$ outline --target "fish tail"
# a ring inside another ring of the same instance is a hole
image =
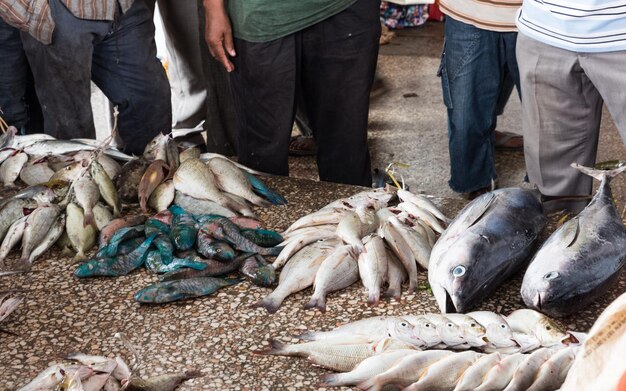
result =
[[[262,252],[266,253],[264,254],[262,255],[273,256],[278,256],[281,252],[283,250],[284,246],[274,246],[276,247],[267,248],[263,248],[267,250]]]
[[[286,355],[286,348],[288,345],[270,337],[267,342],[269,343],[269,347],[265,349],[253,351],[253,354],[262,355]]]
[[[230,286],[231,285],[235,285],[241,282],[243,280],[239,278],[224,278],[226,279],[222,279]]]
[[[391,287],[387,289],[383,296],[386,297],[390,297],[395,299],[398,300],[401,298],[401,289],[400,287],[396,287],[392,288]]]
[[[588,175],[600,181],[601,181],[605,178],[610,181],[610,180],[624,171],[626,171],[626,166],[619,167],[615,169],[609,170],[604,170],[587,167],[580,165],[575,162],[571,164],[571,168],[572,167],[587,175]]]
[[[377,289],[369,293],[367,303],[370,307],[378,305],[380,298],[380,291],[381,290]]]
[[[199,370],[189,370],[184,372],[184,378],[185,380],[190,379],[202,377],[205,375]]]
[[[344,385],[341,381],[340,383],[341,374],[333,373],[328,373],[330,374],[325,374],[320,376],[320,383],[316,386],[321,387],[335,387],[339,386]]]
[[[86,227],[90,225],[96,229],[97,229],[97,227],[93,212],[90,208],[89,210],[85,210],[84,214],[83,223],[83,227]]]
[[[321,312],[325,313],[326,311],[326,298],[322,295],[318,297],[314,295],[309,302],[303,307],[306,309],[316,308],[320,310]]]
[[[288,203],[286,199],[280,195],[271,190],[267,186],[264,182],[253,175],[249,173],[242,170],[246,176],[248,180],[253,189],[256,193],[266,198],[271,204],[276,205],[285,205]]]
[[[301,340],[309,341],[313,341],[316,340],[316,332],[311,331],[307,331],[305,332],[300,334],[294,337]]]
[[[369,391],[377,390],[381,389],[381,386],[378,380],[375,376],[363,382],[359,383],[356,387],[361,390],[371,390]]]
[[[282,304],[283,298],[273,293],[277,292],[275,291],[270,294],[264,298],[251,305],[253,307],[261,307],[266,309],[270,314],[276,313],[281,304]]]

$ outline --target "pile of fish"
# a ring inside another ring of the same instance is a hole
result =
[[[261,286],[271,286],[276,280],[274,268],[265,262],[264,257],[276,255],[282,248],[274,247],[284,239],[276,232],[264,229],[259,221],[248,217],[226,217],[212,214],[192,215],[176,204],[148,219],[142,216],[132,216],[112,221],[103,231],[100,242],[100,248],[95,257],[78,266],[74,274],[80,278],[104,276],[111,277],[125,275],[144,265],[148,271],[161,275],[159,282],[143,289],[134,296],[136,300],[143,303],[162,303],[208,295],[223,287],[238,283],[240,279],[216,278],[237,271],[254,283]]]
[[[3,200],[0,209],[0,275],[29,270],[34,262],[56,242],[62,248],[72,248],[76,253],[76,261],[84,260],[88,252],[95,246],[98,232],[104,230],[111,220],[121,215],[122,202],[138,203],[145,212],[149,204],[158,211],[166,210],[174,200],[191,212],[198,214],[216,213],[228,217],[235,216],[237,212],[249,216],[254,215],[247,203],[259,205],[285,204],[286,200],[266,187],[264,183],[223,156],[212,154],[200,155],[196,147],[181,151],[171,136],[159,135],[147,146],[143,156],[136,158],[125,155],[104,143],[86,140],[56,140],[44,135],[17,136],[13,127],[0,137],[0,180],[5,187],[12,186],[18,177],[29,186],[11,197]],[[5,267],[5,258],[21,241],[21,257]],[[122,160],[130,160],[122,167],[110,156]],[[206,163],[193,156],[203,157]],[[267,197],[267,201],[255,192]]]
[[[384,285],[389,286],[385,295],[400,298],[402,283],[408,279],[411,292],[417,289],[418,265],[427,270],[431,249],[448,220],[427,197],[401,189],[388,188],[363,191],[347,198],[334,201],[317,211],[301,218],[292,224],[283,234],[285,241],[280,244],[284,247],[272,265],[277,269],[283,266],[278,286],[273,292],[256,304],[274,314],[287,296],[313,285],[314,293],[306,308],[316,308],[325,312],[327,294],[344,288],[360,280],[368,292],[368,304],[374,305],[378,304]],[[396,206],[389,206],[397,194],[401,202]]]
[[[23,296],[13,291],[0,291],[0,324],[20,305],[24,298]],[[12,332],[5,330],[0,328],[0,333],[14,334]]]
[[[524,266],[532,253],[537,239],[546,222],[542,209],[539,191],[508,187],[487,193],[468,204],[451,223],[432,249],[428,274],[431,288],[442,312],[465,312],[476,306],[499,285]],[[596,170],[572,164],[574,167],[602,182],[596,194],[588,206],[578,215],[558,228],[536,253],[525,274],[521,290],[522,296],[526,305],[554,316],[563,316],[573,313],[603,294],[619,274],[626,256],[626,230],[616,209],[609,185],[610,179],[626,169],[622,167],[608,171]]]
[[[70,363],[59,363],[51,365],[30,382],[17,390],[20,391],[96,391],[100,390],[111,391],[127,390],[142,391],[171,391],[187,380],[204,376],[198,371],[186,371],[178,373],[160,375],[143,379],[136,374],[140,366],[140,360],[136,349],[130,345],[123,335],[118,333],[117,335],[135,356],[132,368],[118,355],[114,358],[78,353],[72,353],[63,358]]]
[[[321,386],[357,386],[362,389],[379,390],[390,384],[416,390],[555,390],[563,382],[577,351],[579,342],[586,335],[579,333],[567,333],[546,316],[532,310],[518,310],[505,317],[491,312],[480,311],[466,314],[439,315],[431,314],[396,317],[373,317],[346,324],[326,332],[307,332],[296,337],[309,342],[290,345],[271,339],[269,348],[254,353],[303,357],[315,364],[335,371],[346,373],[323,375]]]

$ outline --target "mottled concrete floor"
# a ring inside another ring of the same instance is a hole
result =
[[[160,306],[140,306],[131,299],[136,291],[157,280],[155,276],[139,271],[125,277],[106,279],[76,280],[72,275],[73,267],[68,259],[52,253],[49,259],[37,262],[33,272],[26,275],[0,278],[0,289],[28,289],[27,298],[2,326],[20,336],[0,335],[0,390],[12,390],[29,380],[64,353],[78,351],[93,354],[116,354],[129,355],[113,337],[116,332],[125,332],[143,355],[142,376],[193,368],[200,369],[206,377],[188,382],[180,389],[193,390],[283,389],[288,390],[313,389],[323,371],[299,358],[252,356],[251,351],[260,348],[268,337],[277,337],[286,342],[304,330],[329,329],[338,324],[369,316],[420,313],[437,310],[434,298],[426,291],[404,296],[400,302],[384,300],[378,308],[368,308],[365,303],[366,295],[358,284],[330,296],[327,314],[302,309],[311,293],[310,288],[288,298],[276,315],[269,315],[262,309],[252,309],[248,306],[271,291],[244,283],[220,291],[214,296]],[[441,102],[439,80],[435,77],[442,40],[442,25],[433,22],[420,29],[399,32],[395,42],[381,49],[379,69],[388,86],[387,92],[373,102],[370,117],[370,142],[374,167],[383,167],[392,160],[411,164],[404,174],[412,189],[440,197],[441,207],[451,217],[466,203],[447,187],[448,163],[445,110]],[[268,181],[290,200],[289,206],[261,211],[261,217],[273,229],[283,229],[297,218],[337,198],[353,193],[357,188],[295,179],[286,180],[278,178]],[[602,309],[621,292],[626,291],[626,275],[622,273],[618,285],[601,300],[579,314],[560,320],[564,327],[586,332]],[[480,308],[507,313],[523,306],[519,294],[521,274],[496,291]],[[496,163],[501,186],[516,185],[525,173],[522,153],[498,153]],[[612,122],[605,112],[598,160],[623,158],[625,150]],[[520,131],[519,103],[514,96],[500,122],[499,129]],[[314,178],[315,158],[292,158],[292,176]],[[626,204],[625,177],[614,180],[613,187],[620,208]],[[544,238],[555,228],[552,224],[544,233]],[[420,272],[420,282],[426,282],[426,273]],[[416,97],[403,97],[408,93],[416,93]]]

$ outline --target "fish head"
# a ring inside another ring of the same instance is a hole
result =
[[[208,253],[213,257],[218,260],[223,261],[232,261],[235,257],[235,250],[228,244],[224,242],[215,242],[210,245]]]
[[[415,331],[416,335],[425,343],[426,347],[430,347],[438,344],[442,342],[442,340],[437,331],[435,324],[429,321],[425,318],[419,318],[414,321]]]
[[[158,158],[165,157],[166,146],[169,137],[161,133],[160,133],[152,139],[146,146],[144,150],[143,157],[149,160],[154,160]]]
[[[486,329],[478,322],[474,319],[468,316],[462,316],[462,320],[460,322],[460,327],[463,334],[463,339],[468,342],[470,346],[479,347],[487,345],[490,342],[486,336]]]
[[[89,277],[93,275],[93,271],[97,268],[97,261],[95,260],[91,260],[80,265],[75,269],[74,274],[76,277],[81,278]]]
[[[411,323],[404,319],[400,318],[391,318],[388,327],[388,333],[387,333],[390,338],[394,338],[413,345],[419,346],[424,344],[415,331],[415,327]]]
[[[514,340],[512,331],[510,327],[506,321],[502,318],[503,319],[492,323],[490,323],[485,327],[486,331],[486,335],[490,343],[499,348],[504,348],[509,347],[518,346],[518,343]]]
[[[551,319],[545,315],[541,315],[535,327],[535,334],[542,346],[547,347],[559,345],[570,340],[570,335]]]
[[[462,241],[458,241],[455,245],[449,248],[433,266],[429,271],[429,280],[432,291],[442,313],[466,313],[475,303],[475,299],[479,294],[482,289],[483,276],[482,276],[474,270],[474,265],[481,260],[471,255],[476,253]]]
[[[135,293],[134,298],[136,302],[143,303],[155,303],[159,295],[159,284],[155,284],[144,288]]]
[[[460,326],[451,320],[447,318],[443,317],[442,322],[437,324],[436,329],[442,340],[445,344],[449,346],[453,346],[461,344],[465,342],[462,330]]]

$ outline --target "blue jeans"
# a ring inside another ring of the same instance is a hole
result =
[[[51,12],[56,25],[51,45],[44,45],[25,32],[21,33],[23,45],[34,75],[37,91],[43,110],[45,132],[59,139],[80,138],[95,138],[95,129],[90,101],[91,93],[91,79],[99,87],[111,102],[119,108],[118,127],[119,133],[125,143],[125,152],[140,155],[149,141],[158,133],[170,131],[172,115],[169,84],[164,70],[156,56],[155,31],[151,13],[144,1],[137,0],[125,14],[116,16],[116,21],[85,20],[76,18],[59,0],[49,0]]]
[[[455,191],[464,193],[474,191],[488,186],[497,178],[494,161],[494,131],[498,113],[502,108],[503,97],[510,93],[510,83],[507,78],[511,78],[519,89],[519,74],[515,53],[517,32],[502,33],[484,30],[456,20],[448,16],[445,23],[445,38],[441,61],[440,72],[444,103],[447,107],[449,147],[451,174],[449,185]]]

